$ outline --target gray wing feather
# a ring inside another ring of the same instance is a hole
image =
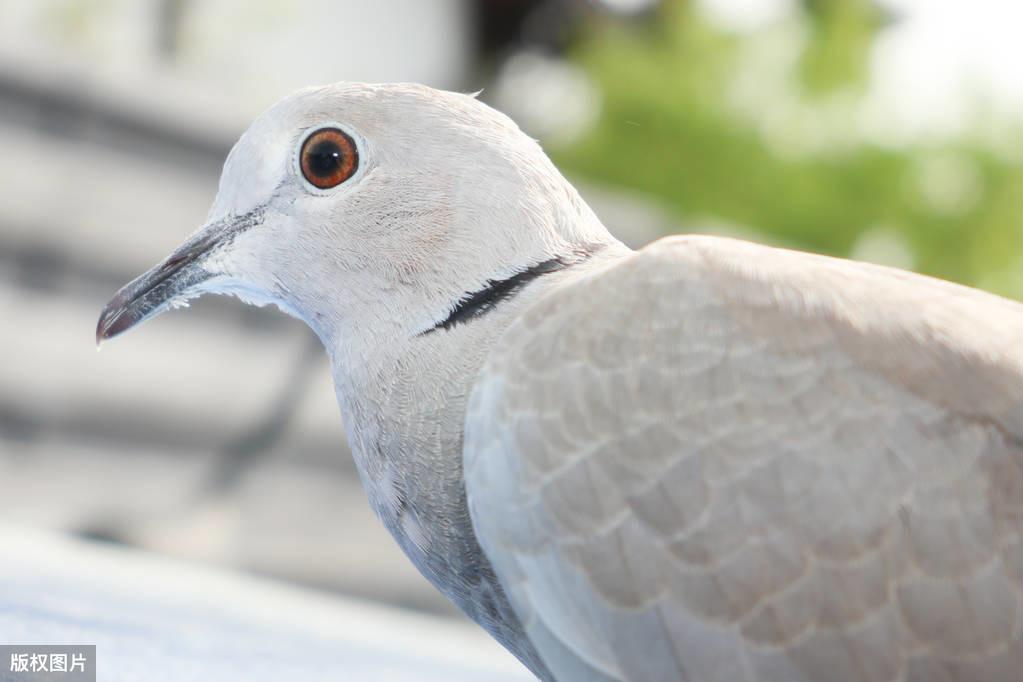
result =
[[[465,472],[471,513],[479,538],[540,652],[560,680],[581,679],[580,664],[614,679],[750,682],[1017,681],[1023,678],[1023,444],[1023,307],[995,296],[900,271],[710,237],[665,239],[600,272],[588,273],[531,305],[495,348],[474,389],[466,424]]]

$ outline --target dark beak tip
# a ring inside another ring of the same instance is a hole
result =
[[[111,309],[109,305],[103,309],[98,320],[95,332],[95,340],[98,349],[104,341],[110,338],[109,331],[109,316]]]
[[[123,295],[119,293],[103,309],[98,320],[95,334],[96,344],[99,348],[104,341],[108,340],[128,330],[134,323],[133,317],[126,308],[126,302]]]

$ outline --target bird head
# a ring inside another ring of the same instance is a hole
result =
[[[296,92],[262,114],[240,138],[225,162],[217,196],[205,224],[162,262],[121,289],[102,312],[97,328],[97,343],[117,335],[170,308],[208,292],[232,294],[257,305],[272,304],[304,320],[322,337],[347,329],[371,327],[378,333],[415,333],[440,320],[466,293],[572,249],[575,245],[610,240],[605,230],[539,147],[509,119],[471,96],[405,84],[375,85],[342,83]]]

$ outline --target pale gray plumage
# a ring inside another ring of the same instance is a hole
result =
[[[893,270],[708,237],[663,239],[608,269],[586,274],[529,307],[492,350],[473,393],[466,429],[466,484],[477,533],[527,628],[541,626],[612,679],[753,681],[1019,680],[1023,667],[1020,610],[1023,587],[1023,446],[1023,353],[1023,312],[1020,305],[965,288]],[[563,662],[544,657],[556,675]]]
[[[188,297],[215,290],[278,306],[314,327],[331,356],[338,397],[360,474],[374,509],[424,575],[543,679],[834,682],[1017,680],[1023,667],[1023,445],[1023,309],[1014,302],[910,273],[709,237],[672,238],[633,253],[613,239],[538,147],[504,117],[470,97],[404,85],[340,84],[294,94],[262,116],[234,148],[208,225],[162,265],[122,290],[100,319],[99,337],[110,337]],[[360,169],[335,191],[316,191],[301,179],[294,152],[308,131],[327,125],[341,126],[359,143]]]

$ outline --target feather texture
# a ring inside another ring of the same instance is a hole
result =
[[[1023,540],[1023,307],[991,295],[905,272],[711,237],[667,238],[612,265],[582,275],[540,298],[513,323],[491,353],[472,392],[465,428],[465,472],[469,506],[477,536],[532,640],[558,680],[585,679],[572,672],[584,662],[611,680],[905,682],[1016,682],[1023,673]]]

